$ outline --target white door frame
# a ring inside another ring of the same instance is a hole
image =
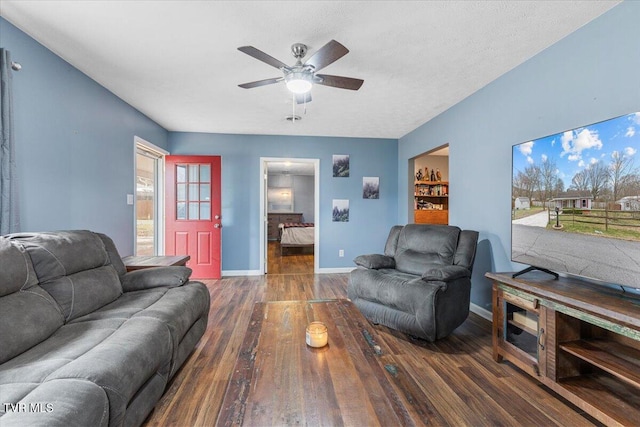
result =
[[[136,176],[137,168],[137,156],[138,148],[148,151],[156,155],[158,161],[156,165],[157,169],[155,179],[155,203],[154,210],[155,216],[154,221],[154,238],[155,252],[159,255],[164,255],[164,228],[165,224],[164,219],[164,179],[164,156],[169,155],[168,151],[138,136],[134,136],[133,153],[134,173],[133,200],[134,246],[134,255],[137,248],[137,222],[136,215],[137,211],[136,192],[137,180]]]
[[[267,180],[266,177],[267,171],[266,164],[269,162],[281,162],[288,161],[300,163],[310,163],[314,165],[314,218],[315,223],[314,228],[314,272],[316,275],[319,271],[319,241],[320,237],[319,228],[319,166],[320,160],[311,158],[288,158],[260,157],[260,173],[259,177],[260,181],[260,268],[260,274],[264,275],[266,270],[267,240],[266,236],[268,216],[266,209]]]

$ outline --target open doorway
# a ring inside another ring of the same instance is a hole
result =
[[[409,222],[432,224],[449,224],[449,148],[448,144],[413,158],[409,160],[410,186],[412,194],[411,201],[412,207]]]
[[[261,226],[261,273],[278,274],[312,274],[318,270],[318,259],[317,255],[319,234],[317,221],[318,215],[318,182],[319,159],[277,158],[261,158],[261,216],[263,220]]]

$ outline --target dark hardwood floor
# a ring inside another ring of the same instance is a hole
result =
[[[434,343],[424,342],[380,326],[374,326],[392,349],[394,357],[420,387],[420,393],[426,397],[431,416],[426,420],[415,420],[416,425],[485,426],[588,426],[594,423],[545,387],[509,363],[495,363],[492,358],[490,322],[472,313],[467,321],[449,337]],[[146,426],[214,426],[253,307],[256,302],[271,301],[345,298],[349,274],[332,274],[318,275],[293,272],[284,274],[269,274],[264,276],[232,277],[206,282],[212,301],[207,331],[192,354],[175,377],[153,412],[146,421]]]
[[[267,251],[267,270],[268,274],[296,274],[305,273],[310,274],[314,272],[314,259],[313,248],[284,248],[284,253],[281,253],[280,243],[276,241],[269,241]]]

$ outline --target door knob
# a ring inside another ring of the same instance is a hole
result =
[[[214,228],[222,228],[222,225],[218,223],[216,223],[215,225],[214,223]]]
[[[219,214],[218,216],[217,213],[214,217],[214,219],[220,219],[221,218]]]

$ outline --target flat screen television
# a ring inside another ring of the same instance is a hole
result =
[[[635,293],[640,289],[640,111],[604,121],[514,145],[512,152],[512,230],[511,261],[531,266],[524,270],[539,269],[549,272],[582,277],[598,283],[620,286]]]

